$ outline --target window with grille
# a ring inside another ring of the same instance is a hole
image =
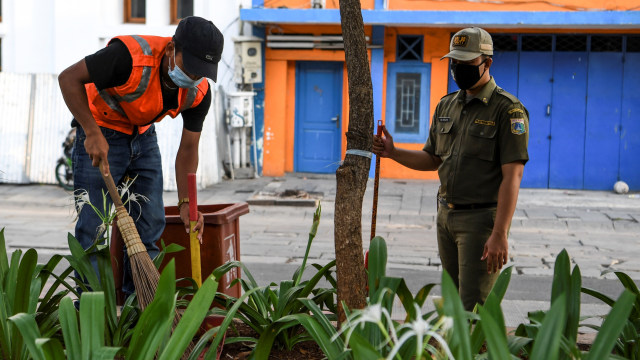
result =
[[[627,38],[626,47],[626,51],[629,52],[640,52],[640,36],[628,36]]]
[[[428,131],[430,64],[401,62],[388,63],[387,91],[386,126],[393,135],[395,140],[402,143],[420,143],[425,142]]]
[[[565,52],[587,52],[587,35],[557,35],[556,38],[556,51]]]
[[[522,37],[522,51],[533,52],[545,52],[552,51],[552,36],[540,36],[536,35],[532,36],[527,35]]]
[[[494,51],[518,51],[518,35],[493,35],[492,38]]]
[[[591,38],[591,52],[622,52],[622,36],[593,35]]]
[[[146,0],[125,0],[125,4],[124,8],[125,14],[125,23],[145,23],[146,19]]]
[[[396,61],[423,61],[423,36],[417,35],[398,35],[397,40],[397,46]]]
[[[186,17],[194,15],[194,0],[171,0],[171,24],[177,24],[182,19]]]

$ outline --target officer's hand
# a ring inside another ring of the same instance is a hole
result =
[[[86,138],[84,142],[85,149],[89,157],[92,161],[92,166],[96,167],[100,166],[101,162],[105,162],[101,168],[103,172],[107,175],[109,171],[107,156],[109,148],[108,144],[101,132],[98,132],[94,134],[87,134]]]
[[[499,272],[508,260],[508,242],[506,234],[503,235],[493,232],[485,244],[483,254],[481,260],[487,260],[487,270],[489,274]]]
[[[186,233],[189,234],[190,232],[189,206],[180,206],[180,217],[184,225]],[[203,224],[204,224],[203,214],[198,210],[198,219],[194,227],[194,231],[198,231],[197,237],[201,245],[202,243],[202,238],[204,230]]]
[[[373,143],[372,150],[377,156],[384,157],[391,157],[391,155],[395,149],[392,137],[386,128],[386,126],[382,126],[384,136],[380,136],[376,135],[373,136]]]

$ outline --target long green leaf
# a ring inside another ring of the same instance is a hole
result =
[[[35,360],[45,360],[44,352],[36,344],[36,340],[41,336],[33,315],[24,313],[19,313],[9,318],[9,320],[15,325],[22,337],[31,357]],[[24,356],[20,356],[22,359]]]
[[[469,333],[469,325],[467,321],[467,317],[463,306],[455,285],[449,274],[445,271],[442,272],[442,294],[444,303],[443,310],[445,315],[453,318],[454,324],[452,332],[452,337],[451,350],[457,360],[472,360]]]
[[[100,292],[84,292],[80,299],[80,305],[79,316],[80,320],[82,359],[90,359],[93,350],[102,347],[104,344],[105,307],[104,293]]]
[[[640,292],[634,281],[626,274],[622,272],[615,272],[615,274],[626,289],[630,291],[636,295],[636,299],[634,303],[633,314],[634,319],[640,318]]]
[[[32,281],[34,277],[34,274],[37,263],[37,252],[33,249],[29,249],[25,253],[18,269],[17,284],[19,284],[16,289],[13,311],[14,313],[29,312],[29,308],[32,303],[31,298],[31,293]],[[35,299],[37,302],[37,294]]]
[[[112,269],[110,252],[108,247],[106,247],[99,251],[97,255],[98,270],[100,274],[101,287],[104,294],[106,322],[109,330],[107,335],[111,338],[111,334],[116,330],[118,322],[115,286],[115,282]]]
[[[562,336],[563,324],[566,320],[566,294],[560,294],[552,304],[550,309],[545,316],[534,342],[530,360],[557,360],[559,356],[559,349]]]
[[[47,360],[64,360],[66,359],[63,346],[57,339],[45,338],[40,338],[36,340],[36,344],[43,352]]]
[[[615,302],[615,300],[604,294],[595,290],[588,288],[584,288],[584,286],[581,290],[581,292],[596,298],[602,301],[606,304],[612,307]]]
[[[563,249],[558,255],[555,260],[553,281],[552,283],[551,304],[561,295],[569,291],[570,287],[570,260],[567,251]]]
[[[382,237],[376,236],[371,240],[369,250],[368,268],[369,272],[368,276],[369,288],[369,299],[377,299],[379,290],[379,281],[386,275],[387,253],[387,246],[385,241]]]
[[[173,258],[165,267],[160,277],[154,300],[149,304],[143,312],[136,326],[129,345],[126,358],[129,360],[148,359],[153,359],[161,343],[169,332],[174,314],[176,300],[175,293],[175,261]]]
[[[349,340],[349,346],[352,350],[354,359],[365,359],[370,360],[379,359],[383,357],[377,349],[371,344],[361,335],[357,332],[353,332]]]
[[[228,327],[233,320],[236,313],[245,300],[249,297],[254,293],[262,289],[263,288],[255,287],[242,295],[227,312],[226,316],[219,328],[214,339],[211,344],[210,349],[205,355],[205,360],[211,360],[215,357],[215,353],[218,346],[221,342]]]
[[[636,295],[629,290],[625,289],[616,302],[607,316],[600,329],[593,343],[588,355],[587,360],[594,360],[605,359],[611,352],[615,344],[616,339],[626,324],[635,300]]]
[[[101,290],[100,283],[97,275],[90,261],[89,255],[74,236],[70,232],[68,235],[68,244],[71,254],[64,257],[74,268],[80,275],[80,277],[85,279],[94,291],[98,291]]]
[[[17,251],[13,253],[8,280],[12,283],[7,285],[8,299],[11,303],[11,308],[8,315],[22,313],[29,313],[29,309],[33,303],[31,300],[32,288],[32,281],[37,263],[37,252],[33,249],[28,249],[20,261],[21,252]],[[15,327],[11,330],[11,340],[12,358],[18,358],[22,352],[23,340],[17,327]]]
[[[5,274],[8,272],[9,268],[8,257],[7,257],[5,237],[4,234],[4,228],[3,228],[1,229],[0,230],[0,287],[2,283],[3,283]]]
[[[95,350],[94,349],[92,356],[92,360],[111,360],[115,358],[118,353],[121,349],[120,347],[112,347],[104,346],[100,348]]]
[[[487,342],[489,357],[496,359],[510,359],[511,357],[508,346],[504,327],[499,325],[494,319],[489,311],[487,311],[484,307],[480,306],[479,309],[479,313]]]
[[[315,320],[324,328],[324,332],[332,336],[336,334],[337,330],[325,313],[323,313],[316,303],[307,299],[301,299],[300,301],[310,310],[313,315]],[[337,337],[333,342],[339,349],[344,349],[344,343],[341,337]]]
[[[184,313],[178,325],[174,330],[172,335],[164,350],[158,360],[175,359],[179,359],[191,342],[192,338],[200,327],[202,322],[206,315],[215,295],[218,284],[213,276],[209,276],[202,284],[200,288],[196,293]]]
[[[581,273],[579,268],[576,264],[570,278],[570,287],[567,296],[567,322],[566,322],[564,334],[570,345],[574,346],[577,340],[578,329],[580,320],[581,298]]]
[[[82,360],[82,347],[80,341],[80,335],[78,326],[76,310],[73,304],[73,299],[66,297],[60,301],[59,319],[67,354],[67,358],[70,360]]]
[[[327,332],[326,328],[321,325],[317,319],[306,314],[295,314],[293,315],[289,315],[279,320],[280,321],[293,321],[302,325],[310,336],[318,345],[329,360],[335,360],[341,357],[345,350],[341,342],[331,341],[331,338],[335,332],[335,328],[332,332]]]

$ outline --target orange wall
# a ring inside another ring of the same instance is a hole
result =
[[[311,0],[265,0],[263,5],[267,8],[277,8],[283,6],[292,9],[302,9],[311,8]],[[325,7],[328,9],[335,9],[339,8],[339,0],[325,0]],[[362,9],[374,9],[374,0],[361,0],[361,5]]]
[[[442,1],[438,0],[388,0],[389,6],[389,10],[442,10],[489,11],[576,11],[603,10],[638,10],[639,3],[638,0],[560,0],[548,1],[514,0],[498,2],[485,0],[483,1],[459,0]]]

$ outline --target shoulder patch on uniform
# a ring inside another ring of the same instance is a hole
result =
[[[511,132],[516,135],[521,135],[526,133],[526,129],[525,120],[524,118],[512,118],[510,119],[511,125]]]
[[[513,117],[517,117],[518,113],[520,113],[524,114],[524,110],[520,108],[513,108],[508,111],[508,113]]]
[[[511,94],[503,89],[499,87],[497,87],[497,93],[507,98],[513,103],[520,103],[520,100],[515,96]]]

